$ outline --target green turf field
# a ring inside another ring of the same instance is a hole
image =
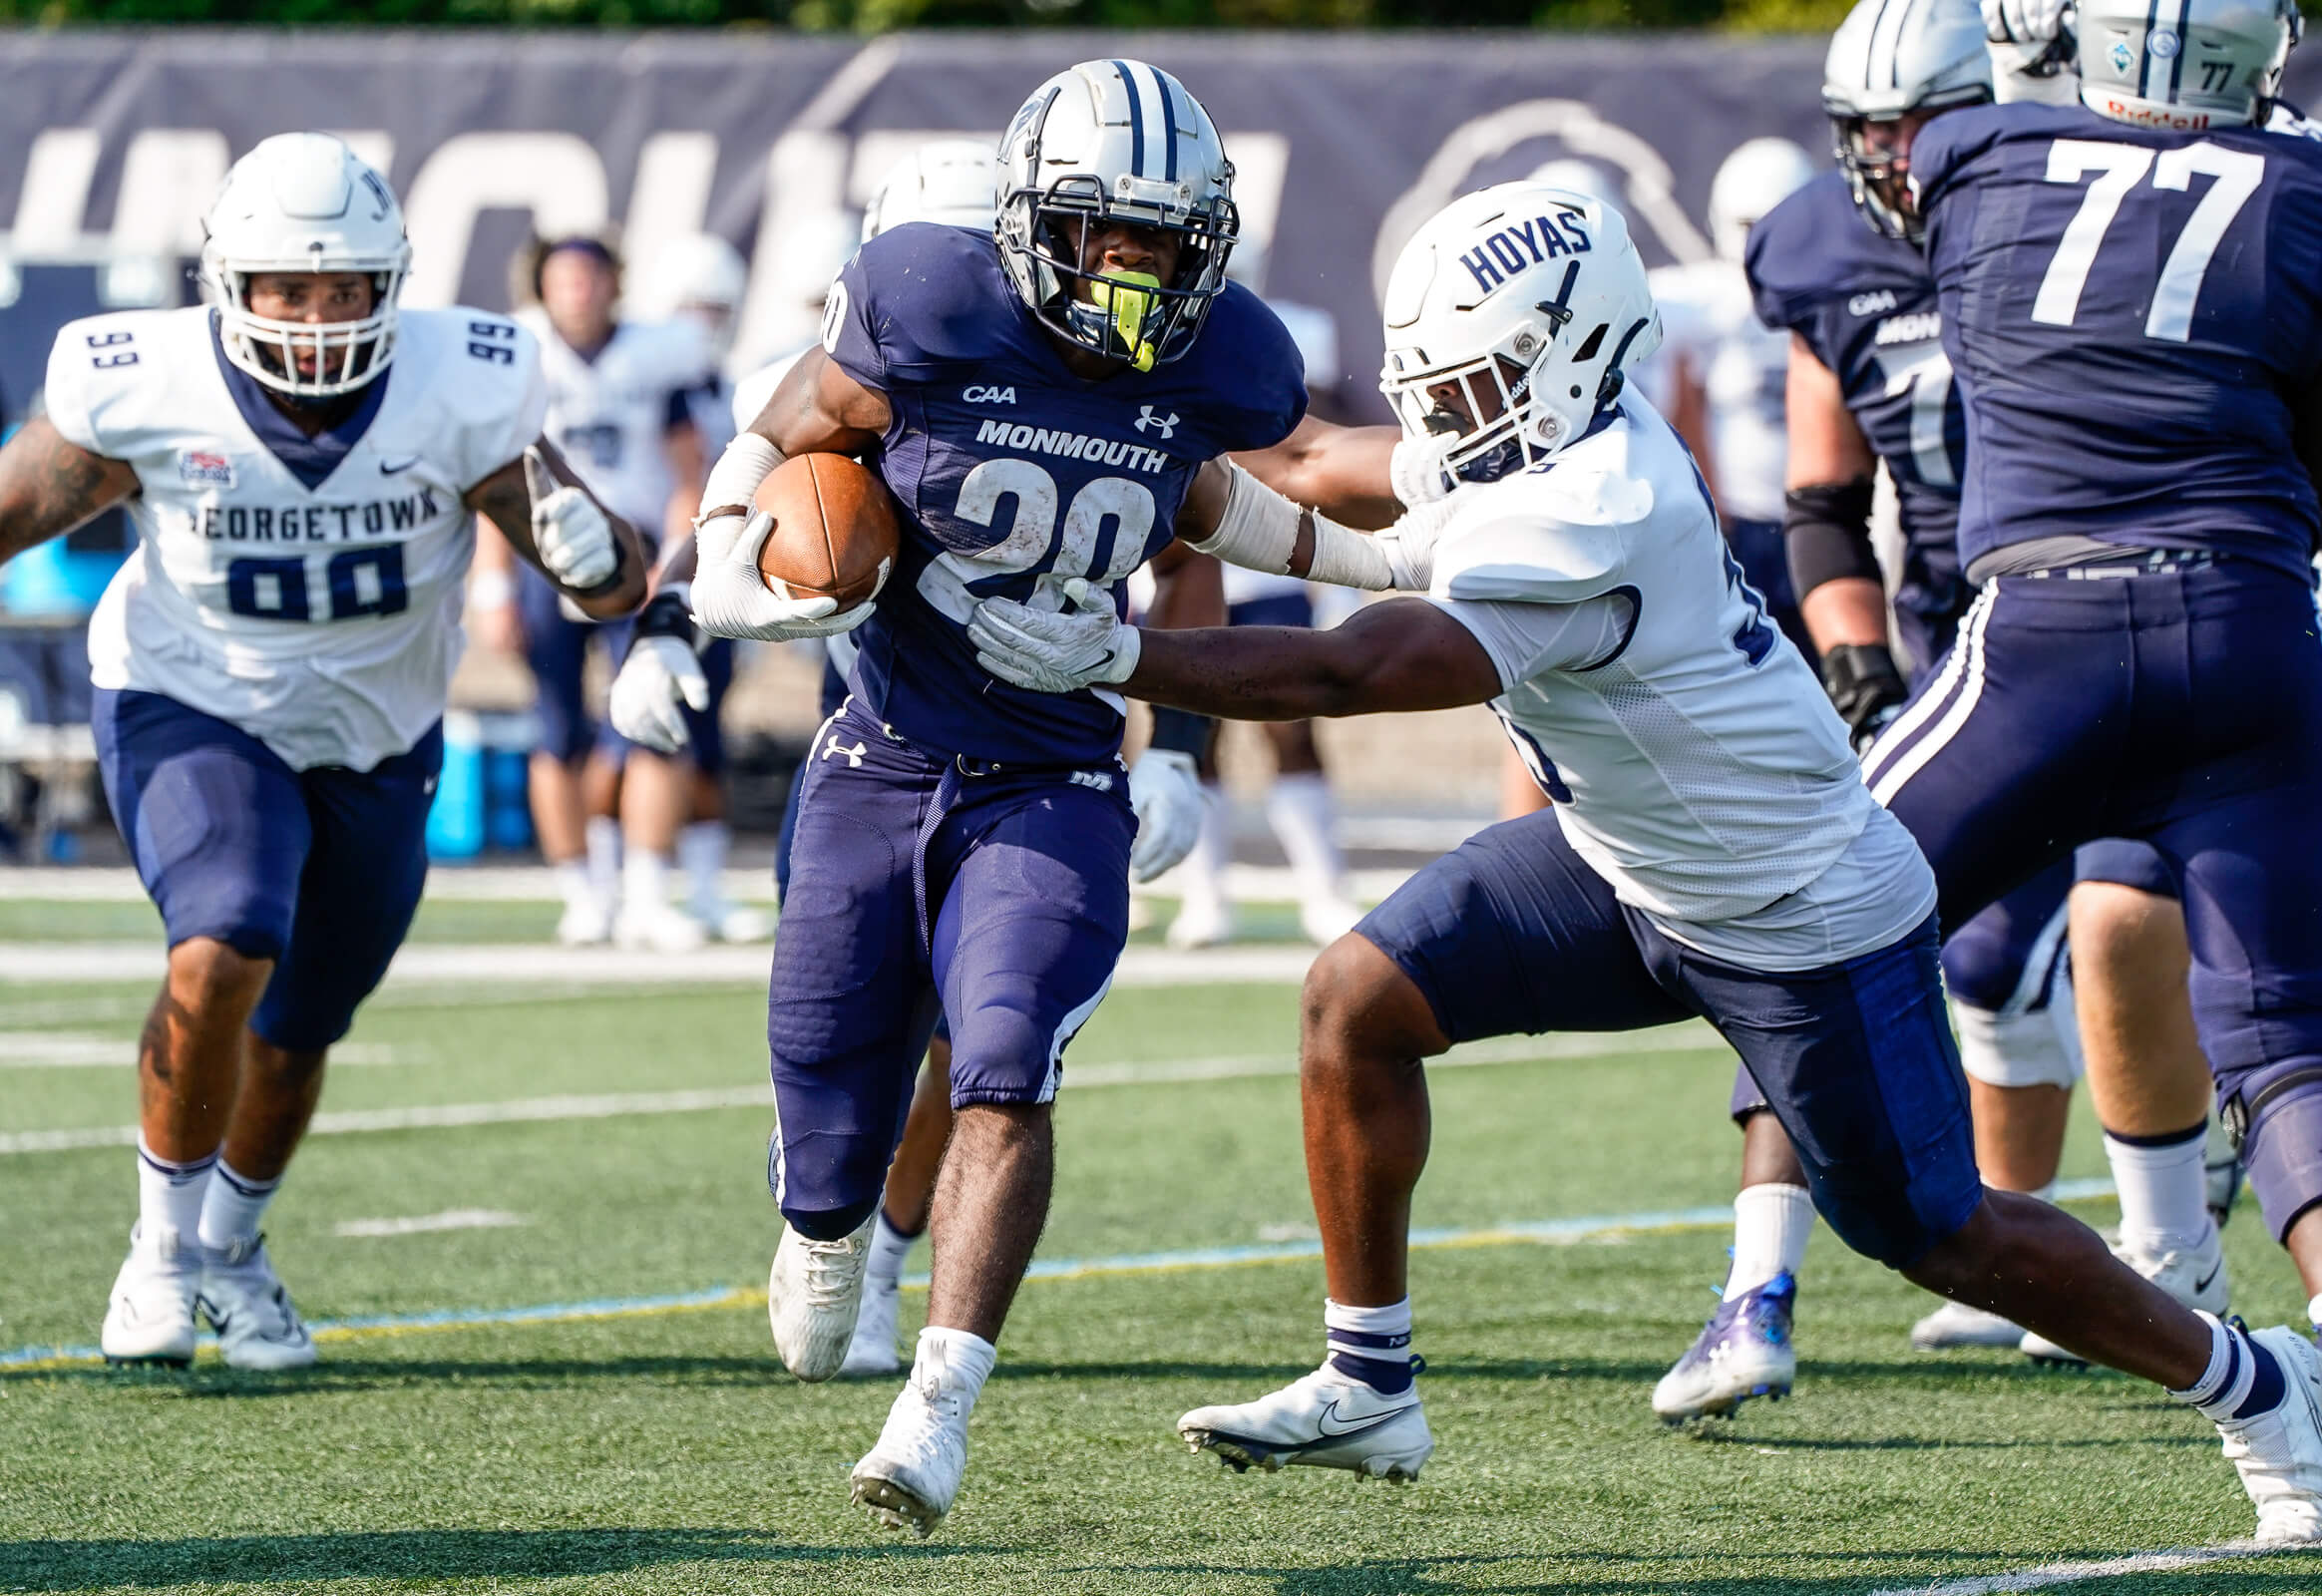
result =
[[[1232,1592],[1870,1593],[2244,1535],[2250,1514],[2207,1428],[2148,1390],[2115,1377],[2040,1375],[2009,1354],[1917,1357],[1902,1333],[1927,1300],[1819,1236],[1802,1285],[1799,1395],[1698,1437],[1661,1431],[1645,1405],[1651,1384],[1693,1336],[1725,1263],[1717,1230],[1612,1231],[1573,1245],[1445,1244],[1419,1254],[1413,1283],[1437,1454],[1420,1485],[1399,1490],[1307,1471],[1237,1477],[1182,1451],[1170,1424],[1187,1405],[1260,1394],[1320,1356],[1320,1266],[1310,1259],[1162,1269],[1127,1263],[1027,1285],[975,1421],[969,1479],[951,1522],[925,1545],[878,1532],[846,1502],[845,1471],[875,1436],[891,1387],[799,1387],[775,1366],[757,1298],[775,1229],[764,1186],[761,1106],[332,1134],[312,1139],[268,1223],[278,1263],[311,1321],[597,1302],[604,1317],[336,1333],[309,1376],[250,1379],[205,1360],[187,1375],[121,1376],[81,1362],[0,1368],[0,1590]],[[1290,1065],[1295,996],[1283,987],[1119,991],[1075,1045],[1060,1113],[1060,1185],[1044,1260],[1119,1260],[1183,1249],[1285,1250],[1310,1234]],[[1435,1076],[1434,1154],[1417,1222],[1456,1233],[1517,1221],[1685,1210],[1729,1198],[1737,1139],[1722,1117],[1731,1063],[1697,1048],[1446,1068]],[[331,1112],[753,1088],[762,1081],[762,994],[742,989],[549,998],[486,989],[386,994],[365,1016],[325,1098]],[[0,1350],[92,1344],[135,1201],[127,1149],[0,1154]],[[0,1133],[127,1124],[136,1094],[126,1068],[0,1068]],[[134,1036],[143,989],[0,986],[0,1032]],[[2322,1589],[2322,1556],[2267,1556],[2068,1585],[2100,1592],[2284,1592]],[[2292,1317],[2303,1298],[2249,1211],[2229,1231],[2241,1310],[2256,1324]],[[494,1226],[405,1232],[386,1222],[465,1213]],[[714,1305],[611,1314],[620,1304],[691,1294]],[[2102,1173],[2085,1123],[2066,1173]],[[1191,1059],[1225,1079],[1154,1080]]]

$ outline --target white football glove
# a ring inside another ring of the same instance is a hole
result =
[[[1386,556],[1395,591],[1423,593],[1430,589],[1435,548],[1444,527],[1452,520],[1456,508],[1452,499],[1443,499],[1410,508],[1391,526],[1371,535]]]
[[[1202,832],[1205,799],[1193,755],[1181,750],[1148,748],[1129,769],[1129,795],[1138,826],[1130,857],[1131,880],[1145,884],[1180,863],[1194,848]]]
[[[2045,44],[2058,38],[2063,29],[2065,17],[2072,8],[2069,0],[1981,0],[1981,10],[1989,41],[2001,44]]]
[[[1449,496],[1455,485],[1444,464],[1445,457],[1460,440],[1457,436],[1417,437],[1406,434],[1394,445],[1390,456],[1389,479],[1395,498],[1407,508],[1430,504]]]
[[[663,635],[636,638],[609,690],[608,715],[616,731],[632,742],[659,753],[673,755],[687,747],[689,735],[682,709],[688,706],[699,713],[709,707],[709,684],[694,650],[681,638]]]
[[[559,483],[536,446],[526,448],[523,458],[531,504],[533,542],[543,568],[564,588],[581,593],[596,588],[611,580],[619,569],[619,553],[608,518],[582,488]]]
[[[1076,578],[1064,586],[1068,606],[1052,612],[1000,598],[981,601],[969,619],[968,632],[980,664],[997,677],[1030,690],[1057,693],[1124,681],[1134,672],[1142,647],[1138,628],[1121,623],[1107,596]]]
[[[774,526],[773,517],[760,510],[746,518],[731,514],[706,520],[694,529],[699,561],[691,587],[694,621],[706,631],[717,636],[777,641],[828,636],[853,629],[871,616],[876,606],[872,598],[842,612],[832,597],[793,598],[784,586],[761,575],[758,557]],[[892,562],[882,562],[878,586],[887,581]]]

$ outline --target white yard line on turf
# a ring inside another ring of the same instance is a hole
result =
[[[135,1065],[138,1044],[135,1038],[103,1036],[80,1032],[37,1030],[0,1030],[0,1069],[126,1067]],[[331,1064],[368,1066],[417,1061],[416,1055],[399,1059],[394,1051],[381,1043],[342,1043],[331,1048]]]
[[[342,1221],[333,1227],[334,1235],[344,1238],[370,1239],[459,1230],[513,1228],[530,1224],[524,1216],[500,1210],[480,1209],[453,1209],[431,1215]]]
[[[769,972],[770,952],[766,946],[712,946],[687,955],[661,955],[600,947],[579,948],[518,944],[411,944],[398,953],[385,982],[388,992],[405,983],[448,984],[575,983],[590,986],[764,985]],[[1188,952],[1139,947],[1126,952],[1113,981],[1116,987],[1163,987],[1198,984],[1293,984],[1301,981],[1317,954],[1310,946],[1235,946]],[[166,970],[165,950],[156,943],[0,943],[0,982],[47,985],[158,980]]]
[[[771,1106],[770,1087],[758,1085],[642,1093],[577,1094],[488,1102],[318,1112],[310,1123],[309,1136],[515,1123],[630,1117],[640,1115]],[[1691,1022],[1644,1031],[1609,1035],[1512,1038],[1463,1046],[1430,1063],[1441,1068],[1656,1051],[1722,1051],[1727,1045],[1705,1023]],[[1286,1053],[1067,1065],[1062,1078],[1068,1086],[1085,1089],[1294,1074],[1297,1060]],[[137,1125],[0,1132],[0,1156],[135,1145]]]
[[[2204,1547],[2140,1553],[2105,1560],[2041,1565],[2009,1573],[1965,1578],[1917,1586],[1895,1587],[1874,1592],[1870,1596],[2001,1596],[2081,1582],[2170,1572],[2229,1559],[2298,1550],[2243,1541]]]

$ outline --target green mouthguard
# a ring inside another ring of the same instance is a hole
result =
[[[1092,303],[1110,313],[1112,325],[1135,369],[1143,373],[1152,370],[1157,357],[1157,346],[1141,336],[1146,322],[1159,307],[1159,278],[1145,272],[1120,272],[1109,276],[1091,279]]]

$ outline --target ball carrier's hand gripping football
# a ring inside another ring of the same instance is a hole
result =
[[[827,636],[852,629],[871,616],[877,593],[892,566],[892,558],[881,559],[867,592],[854,595],[806,591],[774,561],[783,559],[794,532],[821,540],[835,570],[837,525],[822,514],[814,487],[818,465],[843,457],[803,456],[787,463],[772,442],[745,432],[722,455],[703,494],[707,507],[694,524],[698,566],[690,588],[694,622],[713,635],[776,641]],[[798,508],[798,519],[804,521],[806,504],[816,503],[812,527],[787,525],[791,518],[760,505],[761,495]],[[787,478],[805,471],[807,495],[775,491],[795,487]],[[784,537],[770,554],[769,542]]]

